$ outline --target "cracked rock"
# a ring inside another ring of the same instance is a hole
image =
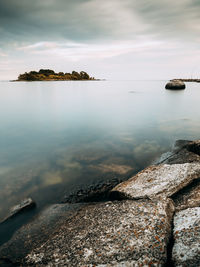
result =
[[[200,207],[193,208],[189,208],[185,210],[180,211],[175,214],[174,221],[174,245],[172,255],[173,260],[175,266],[182,267],[195,267],[200,266]]]

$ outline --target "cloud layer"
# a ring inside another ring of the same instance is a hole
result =
[[[175,56],[180,54],[180,49],[186,53],[191,50],[195,51],[199,53],[198,43],[200,40],[199,34],[200,30],[200,2],[197,0],[162,0],[122,0],[47,0],[43,1],[39,0],[30,1],[24,0],[0,0],[0,69],[4,69],[4,61],[9,67],[9,62],[13,57],[13,61],[24,60],[24,67],[27,63],[25,57],[29,56],[32,61],[35,58],[51,54],[52,58],[51,65],[60,57],[68,58],[68,61],[79,61],[85,59],[101,59],[115,57],[129,53],[131,58],[135,57],[138,61],[138,53],[148,53],[148,56],[154,55],[155,58],[159,53],[164,61],[164,55]],[[38,61],[38,65],[42,63]]]
[[[1,44],[5,40],[6,42],[19,41],[29,42],[35,40],[36,42],[41,40],[41,36],[45,40],[53,40],[53,38],[77,41],[93,41],[97,39],[105,40],[114,38],[118,39],[125,38],[131,39],[137,36],[148,34],[179,37],[192,36],[195,38],[200,29],[200,2],[197,0],[179,0],[175,1],[169,0],[142,0],[138,1],[134,0],[101,0],[103,1],[95,0],[47,0],[43,1],[39,0],[30,1],[24,0],[0,0],[0,18]]]

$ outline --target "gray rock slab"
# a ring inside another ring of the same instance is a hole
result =
[[[172,201],[168,199],[164,201],[155,201],[147,200],[133,201],[129,200],[99,203],[83,207],[77,214],[66,221],[53,237],[52,235],[48,241],[35,249],[26,257],[25,265],[44,266],[114,266],[164,266],[167,258],[167,246],[171,232],[171,222],[174,209]]]
[[[175,194],[172,198],[175,204],[175,208],[177,212],[178,211],[189,208],[195,207],[199,207],[200,205],[200,179],[196,179],[190,184]]]
[[[200,267],[200,207],[196,207],[194,208],[189,208],[185,210],[180,211],[175,214],[174,221],[174,238],[175,242],[173,248],[172,256],[175,266],[184,267],[186,266],[191,267]]]
[[[116,197],[123,199],[134,199],[151,198],[149,199],[160,197],[164,198],[171,196],[181,189],[189,184],[195,179],[200,178],[200,163],[187,163],[183,164],[176,164],[170,165],[166,164],[154,166],[151,166],[145,169],[126,181],[121,183],[112,189],[111,194]]]
[[[76,211],[80,209],[85,204],[55,204],[48,207],[40,213],[35,216],[32,221],[24,225],[15,232],[11,239],[0,247],[0,259],[6,259],[6,261],[10,261],[14,263],[18,263],[27,255],[29,251],[37,247],[43,243],[48,240],[53,233],[64,223],[67,218],[69,218],[76,213]]]

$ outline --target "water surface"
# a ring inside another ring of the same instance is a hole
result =
[[[39,209],[50,203],[61,201],[64,195],[80,187],[117,177],[123,179],[140,170],[149,164],[164,152],[169,150],[176,139],[199,139],[200,127],[199,121],[200,115],[199,101],[200,97],[200,83],[187,83],[186,90],[178,91],[171,91],[163,89],[167,81],[74,81],[59,82],[0,82],[0,204],[0,219],[6,216],[9,208],[24,198],[30,196],[37,202]]]

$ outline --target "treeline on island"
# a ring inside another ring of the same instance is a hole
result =
[[[63,80],[97,80],[93,77],[90,77],[86,72],[82,71],[80,73],[75,71],[72,71],[72,73],[67,73],[61,72],[57,73],[52,70],[48,69],[40,69],[38,72],[36,71],[25,72],[24,74],[20,74],[17,81],[49,81],[54,80],[52,81]]]

